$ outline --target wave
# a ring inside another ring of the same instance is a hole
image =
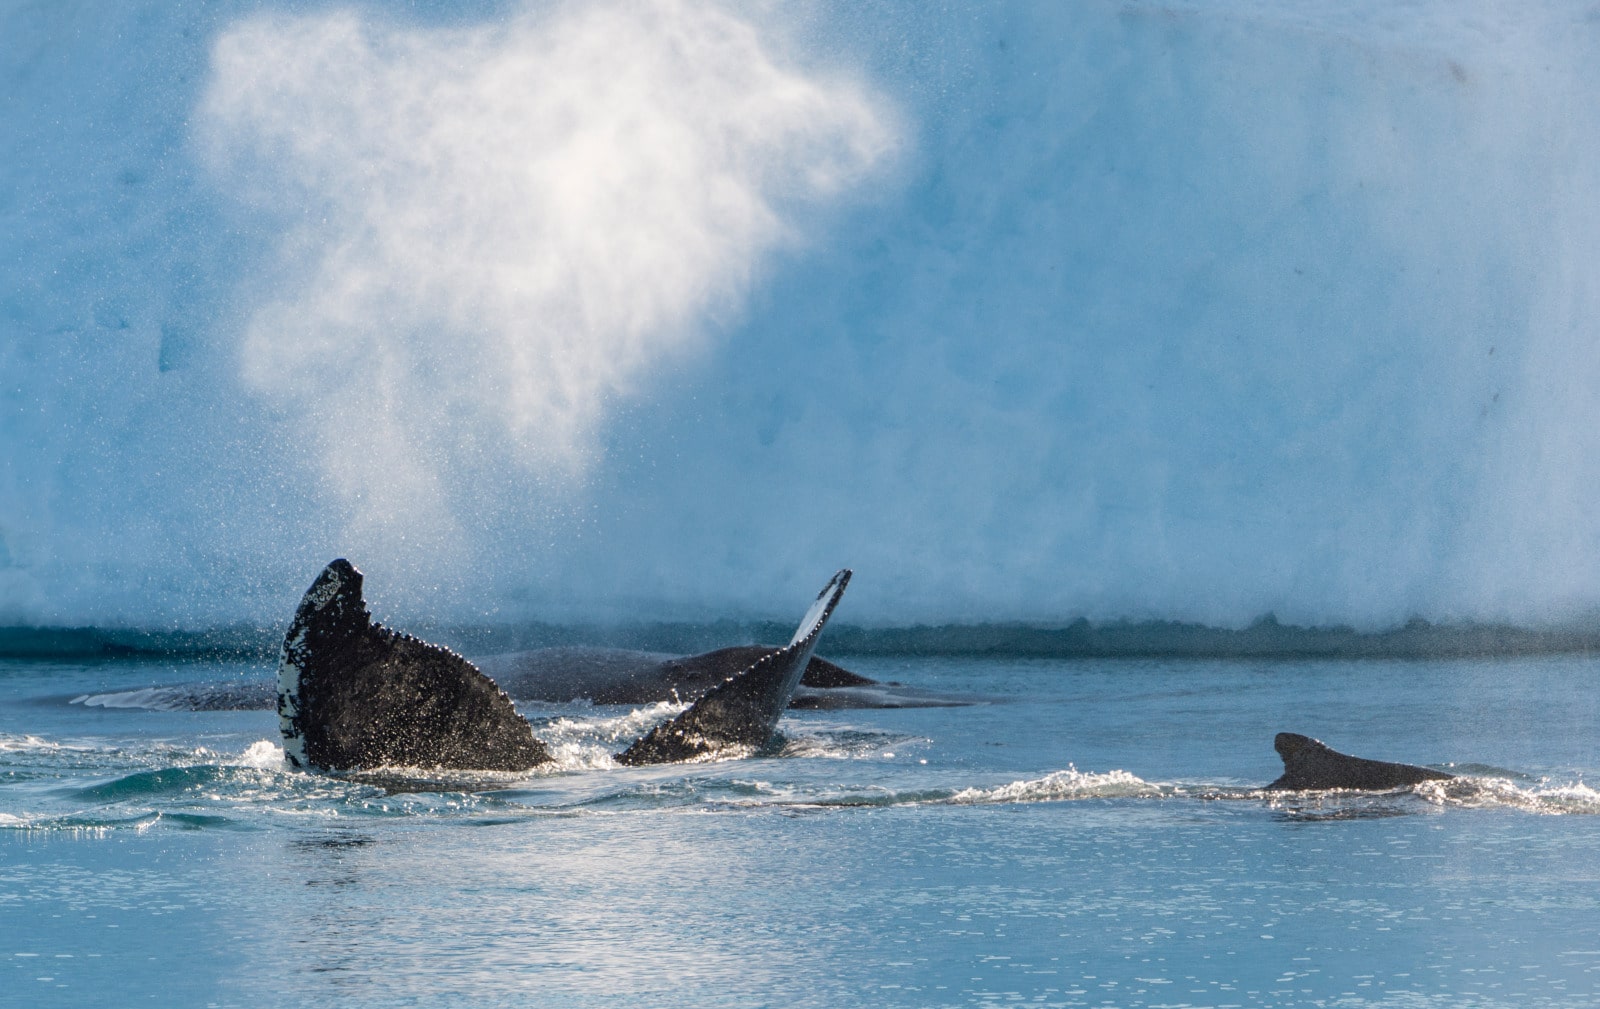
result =
[[[78,659],[87,658],[128,658],[147,657],[264,658],[275,654],[282,637],[282,630],[250,625],[234,625],[198,630],[150,630],[133,628],[30,626],[0,626],[0,658]]]
[[[0,754],[16,753],[55,752],[66,750],[85,752],[90,748],[47,739],[30,734],[19,735],[0,733]]]
[[[1416,794],[1425,801],[1438,805],[1466,808],[1514,808],[1545,815],[1571,814],[1600,815],[1600,793],[1581,781],[1557,784],[1542,781],[1533,785],[1521,785],[1508,778],[1457,778],[1451,780],[1425,782],[1415,788]]]
[[[1349,626],[1300,626],[1284,624],[1270,614],[1241,629],[1161,620],[1092,623],[1083,618],[1057,623],[960,623],[887,627],[830,624],[827,646],[829,654],[863,656],[972,656],[1031,658],[1415,658],[1503,656],[1600,652],[1600,618],[1542,627],[1481,623],[1436,624],[1416,618],[1398,627],[1366,632]],[[485,655],[552,647],[593,646],[689,655],[730,645],[785,641],[793,628],[779,621],[727,621],[709,623],[657,623],[626,625],[532,623],[494,626],[416,626],[412,632],[469,655]],[[0,658],[68,659],[97,658],[240,658],[266,660],[276,657],[282,631],[271,628],[235,626],[192,632],[86,628],[0,627]]]
[[[1093,798],[1157,798],[1164,794],[1162,789],[1122,769],[1103,773],[1084,773],[1070,767],[1064,770],[1055,772],[1040,778],[1016,781],[998,787],[964,789],[949,797],[949,802],[962,805],[1056,801]]]
[[[77,695],[68,702],[88,707],[177,711],[269,710],[275,706],[276,689],[274,681],[265,679],[239,682],[197,682],[165,686],[154,686],[129,690]]]
[[[787,735],[781,739],[777,753],[781,757],[855,760],[884,758],[893,760],[896,752],[913,748],[920,749],[932,743],[927,738],[880,730],[851,727],[829,728],[811,727],[805,734]]]
[[[572,704],[539,706],[530,712],[558,760],[551,766],[520,774],[391,768],[340,776],[300,772],[287,766],[281,746],[269,739],[241,740],[234,746],[177,746],[165,741],[88,743],[0,733],[0,768],[12,784],[0,810],[0,831],[97,832],[161,829],[196,830],[276,829],[286,824],[409,818],[471,826],[543,817],[665,813],[746,812],[797,815],[867,809],[959,808],[1060,803],[1180,803],[1192,810],[1217,802],[1299,823],[1503,810],[1543,816],[1600,815],[1600,792],[1582,781],[1526,777],[1488,766],[1454,767],[1463,776],[1385,792],[1324,791],[1270,792],[1258,787],[1200,781],[1150,782],[1124,769],[1080,770],[1073,765],[1009,779],[958,767],[928,766],[932,740],[913,734],[850,726],[786,725],[783,738],[753,759],[645,768],[619,768],[612,757],[622,744],[683,706],[660,704],[626,711]]]
[[[1600,793],[1580,780],[1562,783],[1537,778],[1519,782],[1509,777],[1462,776],[1446,780],[1434,780],[1384,792],[1365,792],[1342,789],[1299,792],[1267,792],[1257,789],[1208,792],[1201,797],[1211,799],[1241,799],[1262,801],[1285,819],[1303,821],[1366,819],[1411,815],[1444,809],[1478,810],[1489,809],[1511,809],[1539,815],[1600,815]]]
[[[899,786],[875,783],[864,787],[822,786],[744,779],[707,783],[681,791],[682,796],[712,806],[785,810],[990,805],[1070,801],[1090,799],[1160,798],[1164,790],[1120,769],[1102,773],[1082,772],[1070,767],[1032,779],[1019,780],[999,785],[968,786],[934,783],[923,785],[902,781]]]

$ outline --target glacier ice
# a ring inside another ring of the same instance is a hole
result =
[[[0,622],[180,624],[277,619],[319,564],[342,553],[409,591],[401,611],[456,618],[760,615],[842,563],[861,573],[850,619],[871,622],[1155,616],[1237,626],[1271,610],[1287,621],[1390,625],[1407,617],[1553,620],[1600,605],[1597,418],[1600,231],[1600,22],[1586,4],[1158,2],[728,6],[697,0],[586,5],[415,5],[402,21],[328,4],[64,3],[0,5],[0,215]],[[599,77],[584,74],[608,50],[620,60]]]

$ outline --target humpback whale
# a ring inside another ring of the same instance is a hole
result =
[[[664,701],[692,702],[712,687],[778,648],[751,644],[689,656],[606,647],[566,646],[467,658],[515,701],[566,702],[584,700],[597,704],[646,704]],[[936,692],[863,677],[814,655],[790,703],[790,709],[906,708],[970,705],[984,699]],[[206,680],[80,695],[67,700],[88,707],[125,708],[172,711],[223,711],[272,710],[276,702],[276,679]]]
[[[557,647],[479,657],[472,662],[518,701],[561,702],[582,698],[597,704],[644,704],[667,700],[691,702],[735,673],[745,670],[778,648],[764,645],[740,645],[687,656],[614,648],[584,647]],[[825,710],[962,706],[978,703],[988,698],[939,692],[870,679],[813,655],[790,702],[790,709]]]
[[[295,767],[338,772],[393,766],[464,770],[523,771],[551,761],[551,755],[500,685],[455,652],[373,622],[362,595],[363,575],[342,557],[326,566],[302,598],[280,651],[276,700],[285,755]],[[763,654],[706,689],[691,707],[629,748],[617,759],[628,764],[660,763],[710,755],[727,748],[763,745],[769,738],[805,672],[821,632],[848,583],[850,571],[839,571],[822,590],[787,646]]]
[[[680,656],[667,653],[600,647],[556,647],[478,657],[472,661],[516,699],[556,702],[585,699],[597,704],[643,704],[667,700],[692,701],[730,676],[747,669],[759,659],[779,649],[770,645],[731,646],[696,655]],[[819,689],[872,686],[878,683],[814,655],[807,665],[801,681],[802,686]]]
[[[1274,746],[1284,763],[1284,774],[1267,786],[1265,790],[1319,790],[1328,789],[1385,790],[1398,788],[1430,780],[1450,780],[1454,775],[1420,766],[1374,760],[1347,755],[1331,749],[1320,741],[1301,734],[1282,732],[1275,735]]]
[[[466,658],[516,701],[563,702],[586,700],[596,704],[640,705],[664,701],[691,703],[713,687],[778,647],[746,644],[690,655],[595,646],[563,646]],[[941,692],[870,679],[813,655],[789,704],[790,710],[890,709],[971,705],[996,700],[989,697]],[[276,704],[276,679],[207,680],[87,694],[62,700],[88,707],[125,708],[172,711],[272,710]]]

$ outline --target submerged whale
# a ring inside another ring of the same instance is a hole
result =
[[[1265,787],[1269,790],[1322,790],[1326,789],[1389,790],[1432,780],[1451,780],[1455,775],[1420,766],[1367,759],[1341,753],[1330,748],[1320,741],[1301,734],[1282,732],[1275,735],[1274,746],[1284,763],[1284,774]]]
[[[603,647],[556,647],[473,658],[474,664],[518,701],[562,702],[582,699],[598,704],[643,704],[664,701],[693,702],[705,691],[778,649],[767,645],[740,645],[688,656]],[[828,710],[963,706],[983,702],[986,698],[933,691],[864,677],[818,656],[812,656],[790,703],[791,709]]]
[[[690,655],[593,646],[566,646],[467,658],[472,664],[492,679],[515,701],[557,702],[586,701],[598,704],[646,704],[664,701],[688,703],[763,656],[779,650],[776,646],[746,645]],[[964,706],[996,700],[985,697],[940,692],[870,679],[813,655],[789,704],[790,709],[827,710]],[[270,710],[276,705],[276,679],[226,679],[189,682],[80,695],[63,700],[88,707],[183,711]]]
[[[583,699],[599,704],[646,704],[665,700],[694,701],[707,690],[779,648],[771,646],[750,645],[727,647],[691,656],[616,648],[580,646],[555,647],[477,657],[472,660],[480,670],[494,679],[515,699],[555,702]],[[856,674],[814,655],[806,666],[801,685],[822,690],[877,685],[877,681]]]
[[[362,595],[363,575],[345,559],[329,563],[304,595],[285,637],[279,663],[276,701],[286,758],[298,768],[340,772],[386,767],[521,771],[549,762],[553,758],[500,686],[457,653],[372,622]],[[837,572],[818,596],[787,646],[766,652],[704,690],[687,711],[655,729],[616,758],[624,764],[647,764],[691,759],[735,747],[757,747],[768,741],[803,676],[822,630],[850,580],[848,569]]]
[[[556,702],[588,701],[597,704],[646,704],[664,701],[688,702],[765,655],[779,650],[776,646],[752,645],[719,649],[694,656],[604,647],[566,646],[467,658],[516,701]],[[863,677],[813,655],[790,702],[790,709],[843,709],[963,706],[982,702],[988,698],[936,692]],[[70,703],[91,707],[181,711],[223,711],[272,710],[276,702],[276,679],[247,679],[194,681],[80,695],[66,699]]]

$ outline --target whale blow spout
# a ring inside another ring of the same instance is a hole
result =
[[[1385,790],[1399,788],[1431,780],[1450,780],[1454,775],[1420,766],[1374,760],[1347,755],[1331,749],[1319,740],[1298,733],[1281,732],[1275,737],[1274,746],[1284,763],[1284,774],[1267,786],[1266,790],[1319,790],[1330,789]]]

